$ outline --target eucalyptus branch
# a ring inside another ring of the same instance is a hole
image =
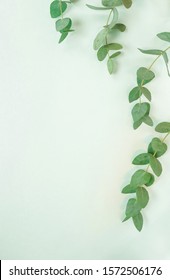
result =
[[[151,55],[155,55],[157,56],[148,68],[142,67],[140,67],[137,71],[137,86],[132,89],[129,94],[129,103],[139,100],[139,103],[135,104],[135,105],[132,110],[132,115],[134,123],[133,124],[134,129],[136,129],[143,123],[144,123],[150,126],[153,126],[153,122],[150,116],[150,103],[146,102],[142,102],[142,96],[143,96],[148,100],[151,102],[151,93],[148,88],[144,87],[144,85],[149,83],[150,82],[155,78],[155,74],[151,70],[160,57],[162,57],[165,63],[168,74],[170,77],[170,72],[168,66],[169,59],[168,58],[167,52],[170,48],[170,46],[169,46],[164,50],[157,49],[145,50],[139,49],[142,53]],[[164,32],[157,35],[160,39],[165,41],[170,42],[170,32]]]
[[[123,32],[126,30],[126,26],[123,24],[118,22],[119,16],[119,15],[118,11],[116,7],[122,5],[123,3],[126,8],[130,8],[132,4],[132,1],[126,0],[102,0],[102,6],[98,7],[86,4],[88,8],[95,10],[102,11],[109,11],[108,17],[103,29],[98,33],[95,39],[93,44],[93,48],[97,51],[97,57],[99,61],[103,61],[107,56],[107,67],[110,74],[114,73],[116,71],[117,65],[116,60],[115,58],[121,54],[120,50],[124,47],[122,45],[118,43],[112,42],[109,43],[110,37],[114,37],[114,34],[116,30]],[[110,54],[111,51],[115,51],[113,52]]]
[[[59,40],[59,44],[60,43],[67,37],[70,32],[75,31],[71,29],[72,25],[72,20],[69,18],[64,18],[64,15],[63,15],[66,10],[68,6],[68,4],[72,4],[73,2],[73,0],[68,1],[56,0],[52,2],[50,6],[50,13],[52,18],[56,18],[60,17],[61,18],[57,20],[55,24],[56,29],[61,35]]]
[[[134,224],[138,231],[141,231],[143,226],[143,217],[141,212],[147,205],[149,201],[149,194],[147,189],[154,183],[155,179],[154,174],[155,175],[158,177],[162,174],[162,166],[158,158],[165,154],[167,150],[167,146],[164,142],[170,133],[170,122],[162,122],[156,126],[155,131],[161,133],[166,133],[165,137],[162,140],[156,137],[152,139],[151,143],[149,144],[147,152],[138,155],[134,158],[132,163],[135,165],[148,165],[146,169],[139,169],[132,175],[131,179],[130,184],[123,188],[122,193],[125,194],[135,194],[135,197],[129,199],[127,203],[125,214],[126,218],[122,221],[126,221],[132,218]],[[148,172],[150,168],[153,171],[154,175],[152,173]]]

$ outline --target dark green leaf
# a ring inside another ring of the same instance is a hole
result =
[[[139,103],[134,106],[132,110],[132,115],[134,122],[137,122],[141,120],[144,116],[149,115],[150,109],[150,104],[145,102],[146,103]]]
[[[140,51],[145,54],[156,55],[161,55],[162,54],[162,50],[156,50],[158,49],[150,50],[143,50],[139,48]]]
[[[167,150],[167,145],[164,143],[158,138],[153,138],[151,142],[148,147],[148,152],[155,156],[157,158],[162,156]]]
[[[123,194],[136,193],[136,191],[137,187],[135,186],[131,186],[130,184],[126,186],[125,186],[122,191]]]
[[[137,215],[132,218],[133,220],[133,222],[136,228],[139,232],[142,230],[143,226],[143,217],[141,213],[139,212]]]
[[[159,132],[160,133],[170,133],[170,122],[163,122],[159,124],[158,124],[155,129],[155,131]]]
[[[161,33],[157,34],[157,35],[161,40],[165,41],[170,42],[170,32],[165,32]]]
[[[156,176],[160,176],[162,172],[162,166],[158,159],[153,156],[151,156],[150,159],[150,165],[152,169]]]
[[[108,53],[108,51],[106,47],[107,46],[103,46],[98,50],[97,55],[99,61],[103,61],[106,57]]]
[[[141,208],[145,208],[149,201],[149,195],[147,190],[143,187],[138,187],[136,191],[137,201],[137,202],[140,206]]]
[[[150,173],[148,174],[150,174],[150,178],[149,182],[145,184],[147,187],[151,186],[151,184],[152,186],[155,180],[154,175]]]
[[[146,68],[142,67],[138,69],[137,74],[137,79],[138,85],[141,85],[142,86],[148,83],[152,80],[154,79],[155,75],[152,71]]]
[[[66,37],[68,36],[68,32],[62,32],[59,40],[59,43],[63,42]]]
[[[143,122],[143,120],[141,119],[138,121],[134,122],[133,127],[135,129],[137,129],[139,126],[140,128],[140,126]]]
[[[131,179],[131,186],[141,186],[149,183],[151,178],[151,174],[141,169],[142,170],[137,170],[133,175]]]
[[[141,154],[140,154],[134,158],[134,159],[132,163],[135,165],[144,165],[149,164],[150,158],[150,154],[148,153],[143,153]]]
[[[126,8],[130,8],[132,5],[132,0],[122,0],[123,4]]]
[[[145,87],[141,87],[142,94],[150,101],[151,101],[151,94],[149,90]]]
[[[110,59],[114,58],[120,55],[122,53],[120,51],[113,53],[110,57]]]
[[[136,87],[132,89],[129,94],[129,101],[130,103],[138,99],[139,99],[142,94],[141,89],[140,87]]]
[[[132,217],[138,214],[141,209],[139,205],[137,203],[136,199],[132,198],[130,199],[129,200],[127,204],[126,211],[126,215],[127,219],[128,217]]]
[[[146,116],[148,115],[145,116],[142,118],[143,122],[149,126],[153,126],[153,122],[151,118],[149,117],[151,116]]]
[[[67,4],[64,2],[59,3],[61,2],[57,0],[56,0],[52,2],[50,6],[50,13],[52,18],[56,18],[60,16],[66,9],[67,8]]]
[[[119,23],[115,24],[115,25],[112,29],[112,30],[115,29],[116,31],[116,29],[122,32],[124,32],[126,30],[126,26],[124,24]]]

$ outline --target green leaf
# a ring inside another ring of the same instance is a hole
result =
[[[151,94],[149,90],[145,87],[141,87],[142,94],[150,101],[151,101]]]
[[[70,18],[63,18],[65,19],[60,19],[56,21],[56,30],[61,32],[67,30],[65,29],[70,29],[72,24],[72,22]]]
[[[126,186],[125,186],[122,191],[123,195],[124,194],[136,193],[136,191],[137,187],[135,186],[131,186],[130,184]]]
[[[137,129],[139,126],[140,128],[140,126],[143,122],[143,120],[141,119],[138,121],[134,122],[133,127],[135,129]]]
[[[116,8],[114,8],[113,11],[113,16],[112,20],[108,26],[105,27],[109,27],[107,28],[112,29],[114,27],[118,20],[118,16],[119,16],[118,12]]]
[[[122,53],[120,51],[113,53],[110,57],[110,59],[114,58],[120,55]]]
[[[151,174],[150,173],[145,171],[141,169],[139,170],[137,170],[133,175],[131,179],[131,186],[141,186],[149,183],[151,178]]]
[[[102,5],[106,7],[111,7],[118,6],[122,5],[122,0],[102,0]]]
[[[163,122],[159,124],[158,124],[155,129],[156,132],[163,133],[170,133],[170,122]]]
[[[149,201],[149,195],[147,190],[143,187],[138,187],[136,191],[137,201],[137,202],[140,206],[141,208],[145,208]]]
[[[141,89],[139,86],[134,88],[130,91],[129,96],[129,101],[130,103],[140,98],[141,94],[142,95]]]
[[[67,37],[69,33],[67,32],[62,32],[59,40],[59,43],[63,42],[66,37]]]
[[[161,175],[162,171],[162,166],[158,159],[153,156],[151,156],[150,159],[150,165],[152,169],[155,174],[155,175],[159,177]]]
[[[142,86],[148,83],[155,78],[155,74],[150,70],[146,68],[142,67],[138,69],[137,74],[137,79],[138,85],[141,85]]]
[[[142,118],[143,122],[149,126],[153,126],[153,122],[151,118],[149,117],[151,116],[146,116],[148,115],[145,116]]]
[[[112,28],[112,30],[116,29],[122,32],[124,32],[126,30],[126,26],[124,24],[118,23]]]
[[[86,4],[87,7],[94,10],[109,10],[112,8],[108,7],[97,7],[92,5]]]
[[[103,61],[106,57],[108,53],[108,51],[106,47],[107,46],[103,46],[98,50],[97,55],[99,61]]]
[[[132,115],[134,122],[137,122],[141,120],[144,116],[149,115],[150,109],[150,104],[145,102],[146,103],[139,103],[134,106],[132,110]]]
[[[134,225],[135,225],[136,229],[140,232],[142,230],[143,226],[143,217],[141,213],[139,212],[136,216],[132,217]]]
[[[104,28],[106,29],[101,30],[97,35],[94,41],[94,42],[93,46],[94,50],[98,50],[103,44],[104,42],[105,44],[107,33],[108,35],[108,29]]]
[[[120,44],[116,43],[111,43],[109,44],[108,44],[104,47],[106,47],[108,51],[111,50],[119,50],[123,48],[124,47]]]
[[[148,183],[144,184],[148,187],[150,187],[152,184],[153,186],[153,184],[155,180],[154,175],[150,173],[149,172],[150,176],[150,181],[149,179]]]
[[[50,13],[52,18],[56,18],[60,16],[66,9],[67,8],[67,4],[65,2],[61,2],[61,6],[60,3],[60,1],[56,0],[52,2],[50,6]]]
[[[114,71],[115,73],[116,68],[116,64],[115,64],[114,60],[113,60],[109,58],[107,62],[107,65],[108,71],[111,75]]]
[[[143,153],[141,154],[140,154],[134,158],[134,159],[132,163],[135,165],[144,165],[149,164],[150,158],[150,154],[148,153]]]
[[[162,50],[152,49],[154,50],[144,50],[139,48],[139,52],[140,51],[145,54],[156,55],[161,55],[162,54]]]
[[[164,154],[166,153],[167,149],[167,145],[160,140],[160,139],[155,137],[155,139],[154,137],[148,147],[148,153],[153,154],[151,155],[155,155],[156,158],[160,157]]]
[[[170,42],[170,32],[165,32],[161,33],[157,34],[157,35],[161,40],[165,41]]]
[[[132,0],[122,0],[123,4],[126,8],[130,8],[132,5]]]
[[[168,65],[169,61],[168,56],[166,52],[163,52],[162,54],[166,67],[168,75],[169,77],[170,75],[169,66]]]
[[[137,203],[136,199],[133,198],[129,199],[129,200],[127,204],[126,210],[125,214],[126,212],[126,216],[127,218],[132,217],[138,214],[141,209],[139,205]]]

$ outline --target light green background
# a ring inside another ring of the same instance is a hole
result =
[[[134,0],[134,5],[130,10],[120,9],[122,21],[129,27],[126,33],[118,35],[117,40],[125,46],[124,53],[119,59],[119,72],[114,76],[108,76],[105,63],[99,63],[92,48],[92,42],[96,34],[105,23],[108,13],[89,10],[85,7],[86,1],[78,1],[68,13],[74,20],[75,31],[62,45],[58,45],[58,35],[55,30],[54,22],[49,15],[49,1],[35,0],[9,0],[0,2],[0,173],[0,259],[170,259],[170,253],[170,179],[169,175],[170,165],[170,155],[169,151],[162,159],[164,170],[162,176],[150,190],[150,204],[144,212],[145,225],[142,234],[136,231],[131,222],[121,223],[127,197],[121,196],[121,188],[127,183],[133,171],[131,160],[137,151],[144,151],[153,134],[153,129],[143,126],[137,132],[133,131],[130,113],[131,107],[128,103],[128,92],[135,84],[135,71],[140,66],[147,66],[154,58],[138,53],[137,48],[165,48],[167,44],[155,37],[157,33],[170,30],[170,0],[142,0]],[[157,79],[148,86],[153,93],[152,112],[156,122],[169,120],[170,84],[163,62],[159,61],[155,68]],[[99,4],[100,1],[90,1],[88,3]]]

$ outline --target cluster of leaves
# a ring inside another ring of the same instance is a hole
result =
[[[155,130],[160,133],[166,133],[166,136],[161,141],[158,137],[153,138],[151,142],[148,147],[147,153],[142,153],[138,155],[133,159],[132,163],[135,165],[148,165],[146,169],[139,169],[132,175],[131,179],[130,184],[123,188],[122,193],[125,194],[136,194],[135,199],[134,197],[129,199],[127,204],[125,213],[126,217],[125,216],[124,222],[132,218],[134,224],[138,231],[141,231],[143,226],[143,217],[141,212],[147,205],[149,201],[148,187],[154,184],[155,179],[154,175],[148,171],[150,167],[154,174],[159,177],[162,172],[162,166],[158,158],[165,154],[167,150],[167,146],[164,142],[167,137],[170,133],[170,122],[162,122],[156,126]]]
[[[103,11],[103,10],[107,11],[108,9],[109,13],[108,18],[106,23],[102,30],[98,33],[95,39],[93,44],[93,48],[97,51],[97,57],[99,61],[103,61],[106,57],[107,59],[107,68],[110,74],[114,73],[116,70],[117,66],[115,58],[121,54],[120,50],[124,47],[120,44],[115,42],[109,42],[111,37],[113,37],[116,31],[124,32],[126,30],[126,26],[123,24],[118,22],[119,16],[119,15],[118,11],[116,7],[121,5],[123,4],[126,8],[130,8],[132,4],[132,0],[102,0],[102,6],[100,7],[93,6],[91,5],[86,5],[90,8],[94,10]],[[113,52],[110,54],[111,50]]]
[[[169,77],[170,75],[170,74],[168,66],[169,59],[168,58],[167,51],[170,47],[169,47],[164,50],[157,49],[145,50],[139,49],[142,53],[156,56],[156,58],[148,68],[142,67],[140,67],[137,71],[137,86],[136,86],[130,91],[129,96],[129,101],[130,103],[138,100],[140,101],[134,106],[132,110],[133,124],[134,129],[136,129],[143,123],[144,123],[150,126],[153,126],[153,122],[150,116],[150,107],[151,97],[151,93],[148,88],[145,87],[145,85],[152,81],[155,77],[154,71],[150,71],[152,67],[161,56],[164,60]],[[170,42],[170,32],[164,32],[157,35],[160,39],[165,41]],[[143,95],[149,102],[141,102],[141,99]]]
[[[72,21],[70,18],[66,17],[64,19],[63,14],[66,10],[68,6],[69,3],[70,5],[73,1],[74,0],[66,1],[59,0],[55,0],[51,3],[50,8],[50,13],[52,18],[56,18],[60,17],[61,18],[57,20],[55,24],[56,30],[61,34],[60,36],[59,43],[60,43],[67,37],[70,32],[74,31],[75,30],[71,29],[72,25]]]

